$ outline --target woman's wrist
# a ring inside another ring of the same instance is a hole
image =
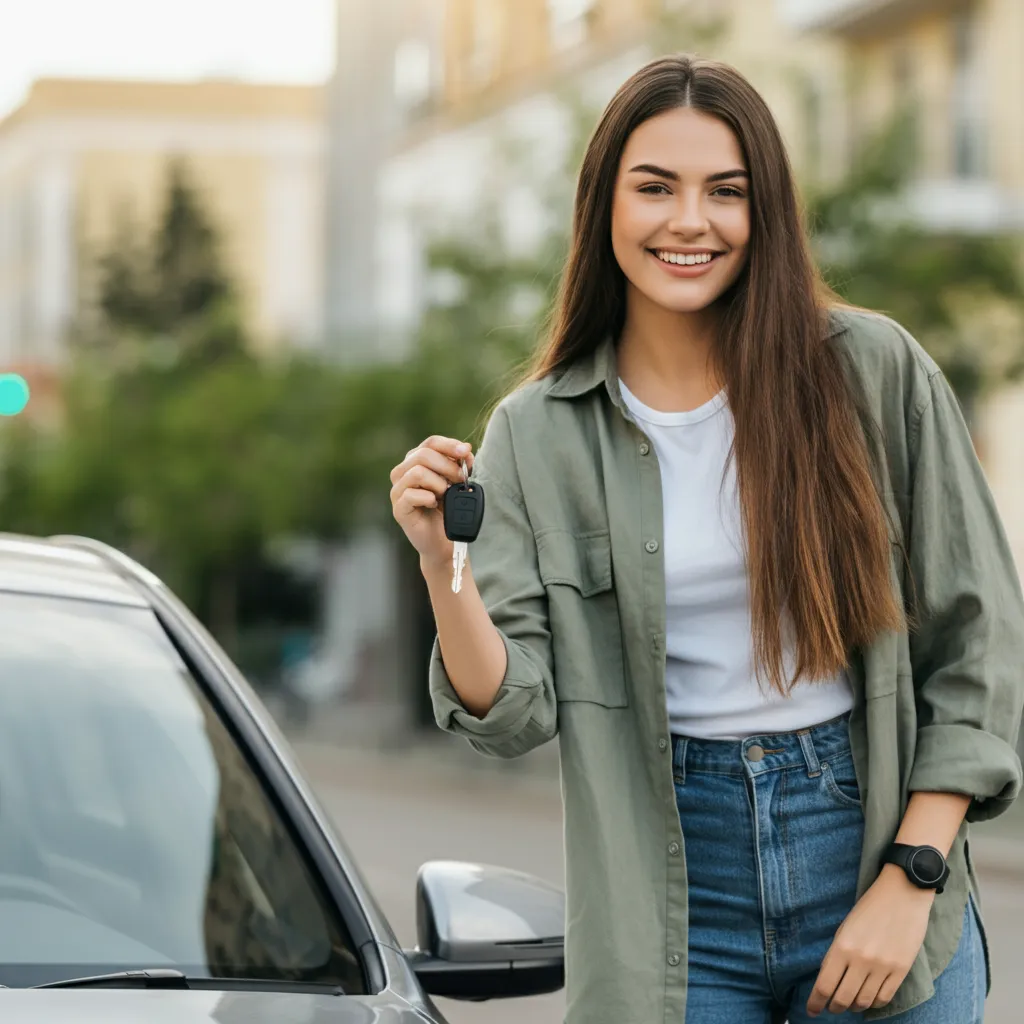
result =
[[[891,891],[894,896],[901,896],[912,899],[918,902],[930,904],[935,898],[936,894],[935,889],[923,889],[913,884],[902,867],[897,864],[887,863],[882,866],[878,877],[879,883]]]
[[[420,570],[425,579],[428,583],[446,573],[453,571],[452,560],[450,555],[441,557],[420,555]]]

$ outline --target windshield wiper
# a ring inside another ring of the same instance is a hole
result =
[[[146,988],[177,989],[186,989],[191,988],[186,975],[179,970],[167,968],[154,968],[146,970],[130,970],[98,975],[66,979],[34,986],[34,988],[62,988],[100,986],[107,984],[120,986],[136,985]]]
[[[115,972],[99,975],[70,978],[33,986],[33,988],[71,988],[96,986],[125,987],[136,987],[158,989],[191,989],[237,991],[283,991],[333,995],[343,995],[343,990],[337,982],[302,981],[265,978],[196,977],[188,976],[179,970],[170,968],[150,968]]]

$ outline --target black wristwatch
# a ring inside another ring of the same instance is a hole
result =
[[[950,874],[950,870],[945,858],[938,849],[928,845],[913,846],[894,842],[887,851],[883,859],[883,863],[893,863],[903,868],[909,880],[916,886],[923,889],[933,889],[938,893],[942,893],[946,882]]]

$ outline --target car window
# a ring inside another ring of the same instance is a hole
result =
[[[228,729],[191,675],[150,609],[0,592],[0,921],[0,983],[14,986],[139,967],[173,966],[192,976],[328,982],[351,994],[366,991],[359,959],[342,920]]]

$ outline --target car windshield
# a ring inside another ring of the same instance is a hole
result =
[[[331,983],[349,993],[365,991],[361,968],[347,929],[244,754],[149,609],[0,592],[0,922],[0,983],[13,987],[77,976],[144,967],[178,968],[189,976]]]

